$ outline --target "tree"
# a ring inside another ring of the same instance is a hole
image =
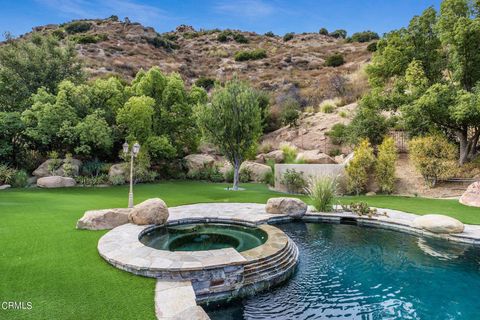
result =
[[[113,145],[113,137],[112,130],[103,116],[101,109],[87,116],[75,126],[74,130],[77,137],[78,145],[74,149],[76,153],[87,155],[93,155],[97,157],[99,153],[108,154],[110,153]]]
[[[128,141],[133,141],[135,140],[142,144],[152,135],[152,130],[154,110],[155,100],[152,98],[144,96],[137,97],[131,97],[119,111],[116,119],[119,126],[126,132]]]
[[[21,153],[20,149],[22,142],[22,133],[24,129],[24,126],[22,122],[20,113],[16,112],[0,112],[0,162],[5,163],[10,163],[17,166],[17,158]]]
[[[255,90],[239,80],[235,79],[226,83],[224,87],[217,87],[212,96],[211,103],[198,105],[195,111],[198,125],[205,138],[218,146],[221,152],[225,155],[232,165],[234,169],[234,173],[233,190],[238,190],[240,166],[249,153],[256,147],[257,141],[262,132],[261,119],[261,112]]]
[[[76,51],[72,44],[61,45],[57,39],[52,36],[43,36],[35,34],[28,39],[10,39],[4,45],[0,46],[0,111],[16,111],[21,112],[27,109],[33,103],[30,99],[31,95],[37,92],[38,89],[43,87],[48,92],[54,93],[57,89],[57,85],[64,79],[69,79],[75,82],[81,82],[84,76],[81,67],[80,63],[76,56]]]

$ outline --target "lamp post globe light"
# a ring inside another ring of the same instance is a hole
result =
[[[140,150],[140,146],[138,142],[135,143],[129,151],[129,144],[126,142],[122,145],[125,156],[127,156],[130,151],[130,185],[128,202],[128,206],[129,208],[133,208],[133,166],[134,158],[136,158]]]

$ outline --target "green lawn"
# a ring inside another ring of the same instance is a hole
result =
[[[0,192],[0,301],[32,301],[33,310],[4,311],[0,307],[0,319],[154,319],[154,280],[132,275],[110,266],[99,257],[96,247],[98,240],[106,231],[80,231],[75,229],[75,223],[85,210],[99,208],[120,207],[126,205],[128,188],[124,186],[118,187],[89,189],[78,188],[51,190],[36,189],[24,190],[8,190]],[[197,182],[167,182],[159,184],[135,186],[136,203],[152,197],[159,197],[165,200],[169,206],[201,202],[264,202],[273,195],[278,195],[262,185],[246,185],[247,190],[239,192],[224,191],[225,184],[212,184]],[[448,214],[468,223],[480,223],[480,210],[462,206],[452,200],[437,200],[380,196],[365,198],[370,205],[398,209],[421,214],[433,212]],[[345,198],[341,200],[348,202],[354,198]]]

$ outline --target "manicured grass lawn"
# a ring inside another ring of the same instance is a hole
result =
[[[22,190],[9,190],[0,192],[0,301],[32,301],[33,310],[4,311],[0,307],[0,319],[154,319],[154,280],[132,275],[110,266],[98,255],[96,247],[98,240],[106,231],[81,231],[75,229],[75,224],[85,210],[126,206],[128,187],[118,187],[89,189],[78,188],[51,190],[36,189]],[[201,202],[264,202],[270,197],[278,194],[270,191],[263,185],[245,185],[247,190],[240,192],[224,191],[225,184],[212,184],[197,182],[167,182],[159,184],[135,186],[136,203],[152,197],[159,197],[165,200],[169,206]],[[448,214],[468,223],[480,223],[480,210],[462,206],[453,200],[436,200],[381,196],[360,198],[368,201],[370,205],[398,209],[421,214],[434,212]],[[354,198],[343,198],[344,202],[354,201]]]

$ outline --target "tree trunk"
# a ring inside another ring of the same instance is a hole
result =
[[[467,133],[462,131],[457,131],[456,133],[459,140],[460,148],[459,164],[461,165],[465,164],[468,160],[469,154],[469,145],[468,140]]]
[[[235,156],[234,165],[234,174],[233,185],[233,189],[234,191],[238,191],[239,180],[239,176],[240,162],[238,158],[236,157]]]

